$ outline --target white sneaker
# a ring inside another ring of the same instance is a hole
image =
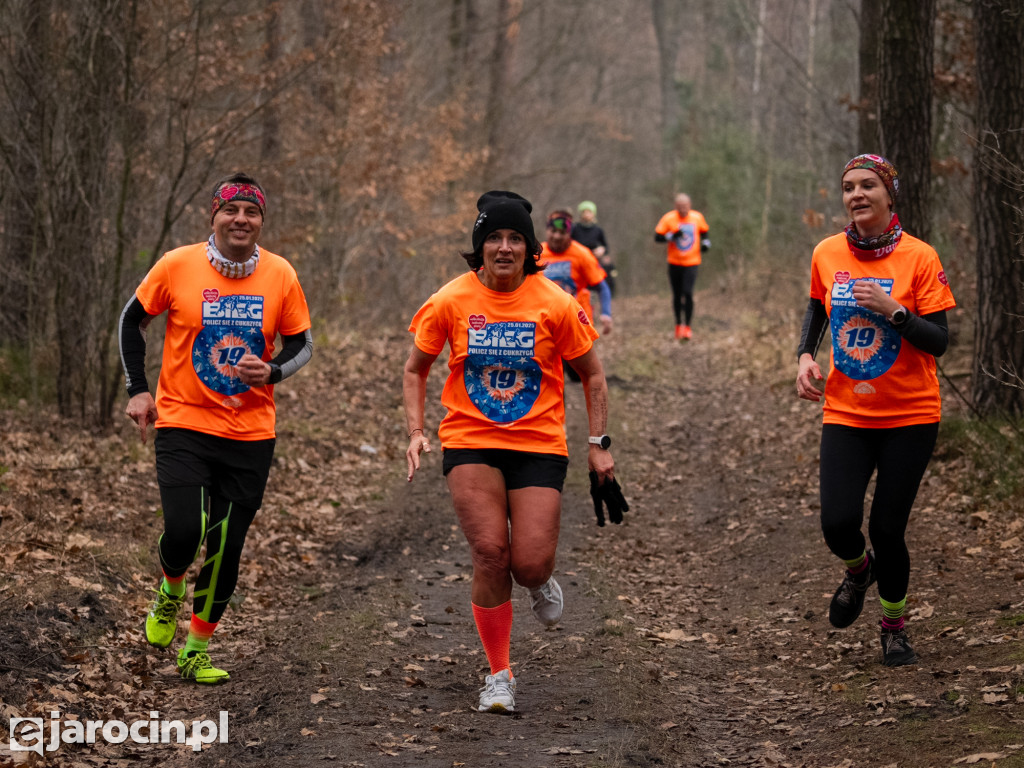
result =
[[[511,677],[510,670],[506,669],[494,675],[488,675],[485,679],[485,685],[480,691],[478,711],[482,712],[503,713],[511,713],[515,711],[515,696],[516,680]]]
[[[560,586],[552,575],[547,582],[540,587],[529,592],[532,611],[539,621],[547,626],[553,626],[559,622],[563,609],[563,595]]]

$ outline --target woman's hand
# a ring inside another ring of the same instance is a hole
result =
[[[589,447],[588,460],[588,469],[597,473],[599,480],[601,484],[613,478],[615,464],[611,452],[591,443]]]
[[[894,311],[901,305],[887,293],[880,284],[872,280],[856,280],[851,290],[851,294],[860,306],[883,315],[887,318],[891,317]]]
[[[422,452],[431,453],[430,441],[421,430],[416,430],[411,436],[409,445],[406,452],[408,467],[408,474],[407,481],[412,482],[415,473],[420,467],[420,456]]]
[[[810,354],[805,353],[799,357],[798,375],[796,381],[797,394],[800,398],[815,402],[820,401],[822,394],[822,389],[815,385],[815,382],[822,382],[823,378],[819,366]]]

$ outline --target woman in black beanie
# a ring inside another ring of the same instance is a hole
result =
[[[563,602],[561,589],[553,577],[561,508],[561,493],[568,463],[563,396],[563,357],[582,376],[592,436],[587,463],[601,483],[613,482],[614,466],[607,436],[607,384],[593,342],[597,335],[577,301],[542,274],[538,259],[541,249],[534,232],[531,203],[513,192],[491,191],[479,197],[471,251],[463,255],[471,270],[448,283],[427,300],[410,323],[415,341],[404,370],[403,393],[410,441],[407,456],[410,482],[420,466],[421,454],[432,452],[423,417],[428,371],[447,343],[450,373],[441,398],[447,412],[437,431],[443,450],[443,468],[460,524],[470,546],[473,561],[472,610],[491,671],[479,696],[478,711],[513,712],[516,684],[509,662],[513,581],[529,589],[532,612],[548,627],[560,621]]]

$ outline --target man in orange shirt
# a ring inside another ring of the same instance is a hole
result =
[[[563,208],[552,212],[548,217],[546,230],[547,240],[542,243],[540,263],[545,266],[544,275],[560,285],[566,292],[575,297],[584,309],[589,319],[593,322],[593,310],[590,300],[590,288],[598,289],[602,313],[600,317],[602,335],[612,331],[611,294],[606,280],[607,274],[592,251],[572,238],[573,226],[572,214]]]
[[[174,639],[178,615],[186,596],[185,575],[206,541],[206,553],[195,585],[189,634],[176,659],[180,677],[203,684],[224,683],[230,674],[213,666],[206,648],[235,588],[246,532],[262,502],[276,443],[273,385],[293,374],[312,357],[309,311],[294,268],[283,258],[258,246],[267,204],[262,186],[246,174],[233,174],[214,186],[211,207],[212,234],[207,241],[169,251],[153,266],[123,310],[120,323],[120,347],[129,399],[125,414],[137,424],[144,443],[150,423],[156,426],[155,449],[164,525],[158,548],[163,577],[145,620],[146,641],[157,647],[168,647]],[[146,328],[154,317],[167,312],[167,326],[155,401],[145,376]],[[274,355],[277,335],[282,337],[282,349]]]
[[[673,309],[675,317],[675,339],[680,340],[692,339],[691,323],[693,311],[693,292],[702,255],[710,248],[709,228],[702,214],[691,208],[691,201],[688,195],[680,193],[676,196],[674,209],[663,215],[656,226],[655,241],[667,243],[667,259],[669,267],[669,277],[673,295]]]

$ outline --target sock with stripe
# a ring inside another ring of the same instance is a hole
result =
[[[906,595],[901,601],[894,603],[881,598],[880,601],[883,612],[883,618],[881,624],[883,631],[896,632],[904,629],[905,624],[904,615],[907,600]]]
[[[859,583],[863,583],[868,577],[869,560],[866,549],[858,558],[843,561],[850,575]]]
[[[218,624],[207,622],[194,615],[191,618],[187,639],[183,650],[184,656],[189,656],[197,652],[206,652],[210,639]]]
[[[164,574],[161,587],[166,594],[173,597],[183,597],[186,593],[186,586],[185,575],[175,578],[171,578]]]

